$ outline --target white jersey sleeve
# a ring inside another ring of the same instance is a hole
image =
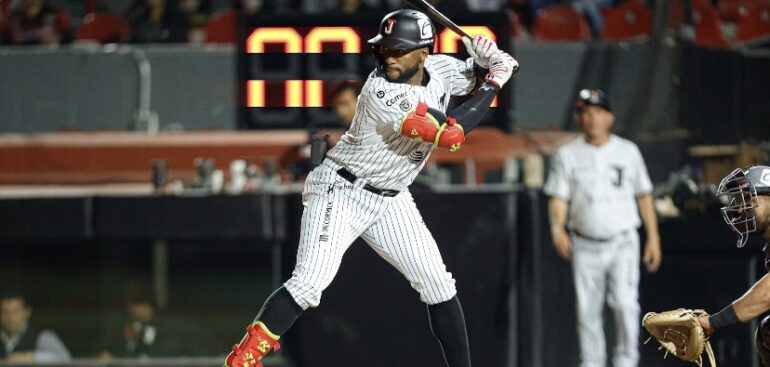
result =
[[[432,77],[437,77],[441,78],[448,84],[451,95],[459,96],[466,95],[472,91],[476,85],[476,78],[474,72],[474,62],[472,58],[465,60],[460,60],[453,57],[441,54],[435,54],[426,59],[426,66],[432,73]]]
[[[550,164],[551,165],[546,183],[544,187],[544,191],[547,195],[567,200],[571,200],[570,180],[569,176],[570,174],[569,163],[562,147],[553,154]]]
[[[632,156],[635,161],[634,167],[635,169],[634,176],[634,189],[636,196],[641,196],[652,192],[653,188],[643,157],[637,146],[632,143]]]

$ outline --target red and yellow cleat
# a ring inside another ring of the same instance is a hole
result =
[[[261,359],[272,350],[279,350],[280,346],[277,341],[280,337],[270,332],[262,322],[255,322],[247,327],[247,332],[239,344],[233,345],[233,350],[227,357],[225,361],[225,367],[262,367]]]

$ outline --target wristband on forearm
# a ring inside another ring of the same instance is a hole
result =
[[[714,314],[709,316],[709,322],[712,329],[716,330],[720,328],[734,324],[739,323],[739,320],[735,311],[735,307],[731,304],[726,307],[720,311]]]

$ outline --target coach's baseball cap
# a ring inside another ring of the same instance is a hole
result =
[[[579,91],[575,103],[574,108],[579,111],[588,106],[592,105],[601,107],[608,111],[611,111],[608,100],[606,96],[605,92],[599,89],[583,89]]]

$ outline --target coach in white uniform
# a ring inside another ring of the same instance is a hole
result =
[[[559,149],[552,158],[550,172],[544,191],[550,197],[548,210],[554,247],[559,256],[572,263],[577,309],[581,367],[606,367],[605,341],[602,313],[605,297],[614,317],[617,338],[613,358],[613,367],[629,367],[639,365],[638,338],[640,322],[638,296],[640,250],[637,229],[642,221],[646,230],[646,240],[643,261],[648,271],[657,272],[662,257],[656,216],[651,193],[652,187],[645,164],[637,146],[632,142],[610,133],[614,118],[603,90],[580,90],[575,106],[574,118],[585,134]]]
[[[464,135],[478,125],[497,93],[519,65],[511,56],[500,50],[492,40],[480,36],[463,40],[473,58],[463,61],[444,55],[432,55],[435,31],[426,14],[411,10],[400,10],[384,16],[377,35],[368,41],[379,65],[369,76],[361,91],[351,126],[319,166],[310,173],[304,187],[302,225],[296,265],[291,278],[268,298],[248,332],[225,361],[227,367],[260,366],[259,359],[278,346],[277,340],[305,309],[319,305],[323,292],[330,284],[339,269],[343,255],[356,238],[362,237],[371,248],[403,274],[427,306],[432,331],[442,347],[447,367],[471,367],[471,362],[465,323],[454,280],[444,264],[437,244],[424,222],[408,189],[436,146],[457,151],[464,140]],[[445,115],[450,96],[469,94],[478,86],[473,64],[489,70],[474,96]]]

